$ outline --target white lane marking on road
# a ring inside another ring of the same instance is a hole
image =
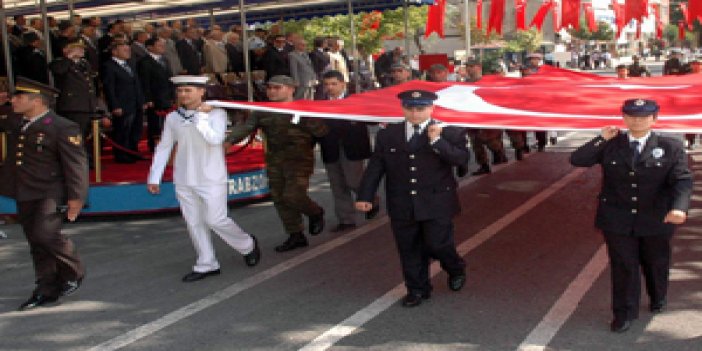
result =
[[[519,351],[544,351],[554,336],[575,310],[585,294],[606,268],[608,263],[606,247],[603,244],[587,264],[573,281],[569,285],[561,296],[555,303],[539,323],[530,333],[517,349]]]
[[[335,326],[329,329],[300,349],[300,351],[319,351],[326,350],[343,338],[353,333],[357,329],[387,309],[400,299],[405,294],[405,287],[402,282],[381,297]],[[459,245],[457,249],[459,255],[463,256],[494,236],[510,224],[525,214],[569,183],[584,173],[586,169],[580,168],[572,171],[565,176],[502,217]],[[430,279],[441,271],[437,261],[431,265]]]
[[[146,337],[218,303],[230,298],[265,281],[347,243],[388,223],[388,216],[383,216],[374,221],[338,238],[320,245],[306,252],[257,274],[227,287],[202,299],[185,306],[153,321],[126,332],[89,349],[89,351],[110,351],[119,349]],[[459,182],[461,188],[481,178],[479,177],[472,177]],[[495,167],[495,171],[499,170],[516,163],[510,163]]]

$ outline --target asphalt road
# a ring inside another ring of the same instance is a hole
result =
[[[13,311],[32,291],[33,272],[26,243],[18,225],[3,226],[8,237],[0,242],[0,350],[433,350],[702,350],[702,221],[700,189],[696,190],[689,222],[676,232],[668,311],[656,316],[649,314],[644,291],[641,315],[629,332],[615,335],[607,330],[610,317],[609,273],[600,235],[592,225],[600,177],[598,169],[573,169],[567,162],[568,152],[590,138],[592,134],[561,133],[561,142],[542,153],[532,153],[525,160],[496,167],[491,175],[463,179],[460,194],[464,212],[455,220],[457,245],[468,263],[468,283],[460,293],[447,289],[445,274],[435,267],[432,298],[413,310],[401,307],[397,301],[404,293],[397,254],[385,215],[369,222],[354,231],[341,235],[326,232],[310,239],[311,247],[279,255],[272,248],[284,240],[283,230],[269,201],[232,209],[230,214],[243,228],[258,236],[264,253],[262,263],[254,268],[245,267],[240,256],[218,239],[214,240],[223,275],[188,284],[179,281],[194,262],[194,252],[181,218],[175,214],[150,218],[122,218],[106,221],[86,221],[66,226],[87,266],[88,275],[81,290],[54,306],[23,313]],[[328,209],[328,227],[334,226],[331,197],[324,172],[319,168],[312,181],[311,195]],[[702,151],[694,151],[692,165],[700,180]]]

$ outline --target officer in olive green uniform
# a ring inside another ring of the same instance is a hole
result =
[[[289,237],[285,242],[274,249],[280,253],[300,247],[305,247],[309,244],[303,233],[304,228],[302,214],[309,217],[309,231],[311,235],[318,235],[324,228],[324,210],[307,195],[309,180],[314,168],[313,138],[324,136],[327,132],[327,126],[319,119],[303,118],[296,124],[291,115],[254,111],[243,124],[235,126],[227,140],[231,143],[236,143],[244,139],[259,128],[263,131],[266,144],[265,156],[271,196],[279,216]],[[278,75],[271,78],[267,84],[267,97],[274,102],[292,102],[296,83],[291,77]]]
[[[76,219],[87,196],[88,188],[87,160],[80,130],[77,124],[54,113],[49,108],[56,92],[54,88],[18,76],[12,103],[15,114],[0,116],[0,131],[6,132],[8,140],[8,154],[0,169],[0,178],[3,184],[0,188],[0,194],[16,200],[18,217],[28,241],[34,264],[37,286],[31,297],[20,306],[19,310],[27,310],[56,301],[60,297],[72,293],[79,287],[84,275],[84,269],[72,242],[60,232],[65,217],[72,221]]]

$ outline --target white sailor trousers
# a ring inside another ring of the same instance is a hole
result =
[[[175,188],[178,201],[197,255],[197,259],[193,272],[206,272],[219,269],[219,264],[215,256],[210,233],[210,229],[218,235],[230,246],[243,255],[250,253],[254,248],[254,243],[252,237],[241,229],[228,215],[227,202],[227,184],[200,186],[188,186],[175,184]]]

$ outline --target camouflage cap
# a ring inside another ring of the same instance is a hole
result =
[[[285,85],[293,87],[297,87],[297,82],[292,78],[288,76],[284,75],[277,75],[272,77],[268,80],[267,84],[280,85]]]

